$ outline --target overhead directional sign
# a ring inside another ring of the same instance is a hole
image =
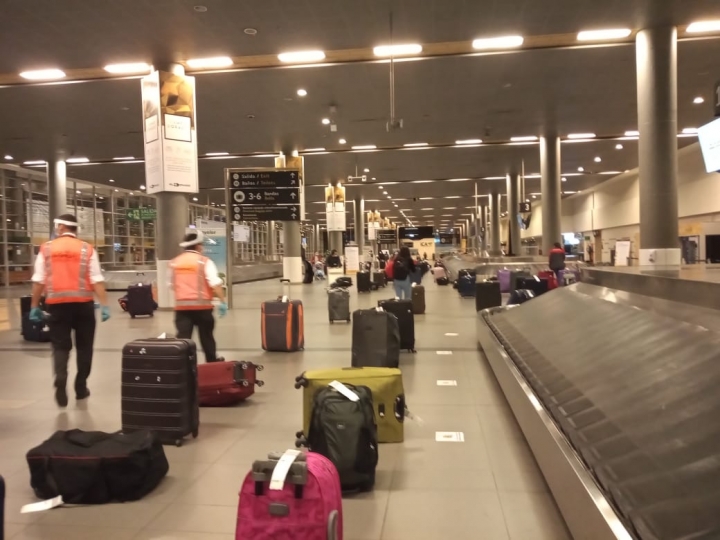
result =
[[[232,208],[232,220],[237,221],[300,221],[300,171],[295,169],[245,169],[239,170],[227,169],[228,194],[229,198],[228,206]]]

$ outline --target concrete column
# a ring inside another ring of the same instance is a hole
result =
[[[180,193],[162,192],[156,194],[157,219],[155,229],[155,249],[157,269],[158,297],[158,304],[160,308],[172,308],[174,304],[174,298],[171,290],[166,285],[169,280],[168,268],[170,261],[182,251],[178,244],[183,241],[189,218],[189,204],[186,194]]]
[[[342,255],[344,254],[343,235],[342,231],[330,231],[328,235],[330,246],[329,245],[330,250],[337,250],[338,254]]]
[[[490,255],[496,256],[500,256],[502,251],[501,248],[500,213],[501,215],[501,198],[500,194],[497,190],[493,190],[490,197],[490,223],[491,221],[490,228]]]
[[[53,159],[48,161],[47,167],[48,189],[48,206],[49,228],[49,235],[52,237],[54,226],[53,220],[67,212],[67,166],[63,156],[55,156]]]
[[[517,218],[519,207],[521,186],[520,177],[516,172],[508,173],[506,182],[507,188],[509,227],[509,238],[508,255],[520,255],[521,251],[521,231]]]
[[[542,207],[542,244],[543,254],[548,254],[556,242],[561,242],[562,233],[561,228],[561,147],[560,138],[555,135],[547,135],[540,138],[541,185]]]
[[[478,231],[481,236],[480,242],[481,256],[485,256],[488,250],[488,244],[489,246],[488,237],[489,229],[488,225],[489,217],[489,205],[484,205],[480,207]]]
[[[678,235],[677,152],[677,28],[670,26],[640,30],[636,38],[636,48],[639,144],[639,179],[640,241],[640,265],[679,265],[681,260]]]
[[[267,256],[273,256],[277,254],[277,233],[275,229],[275,222],[270,220],[267,224],[267,241],[266,245],[267,251]]]
[[[283,222],[284,240],[283,263],[283,275],[284,279],[289,279],[291,283],[303,283],[304,271],[301,255],[302,251],[301,228],[301,221],[290,221],[288,222]],[[300,176],[304,179],[304,161],[303,157],[294,156],[288,157],[283,155],[275,158],[275,167],[279,168],[283,167],[296,168],[300,170]]]
[[[364,260],[365,248],[365,222],[364,201],[364,197],[359,196],[354,199],[354,217],[355,241],[358,246],[361,261]]]

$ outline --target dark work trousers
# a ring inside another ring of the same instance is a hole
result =
[[[193,329],[197,325],[200,342],[205,354],[207,363],[217,361],[216,350],[216,343],[213,335],[215,322],[212,309],[204,309],[200,310],[175,310],[175,321],[177,332],[177,338],[184,339],[192,339]]]
[[[69,358],[73,345],[73,330],[76,351],[77,373],[74,386],[77,394],[83,394],[87,387],[87,380],[91,371],[93,354],[94,338],[96,324],[94,303],[90,301],[58,304],[48,304],[46,308],[49,315],[48,324],[53,353],[53,358],[56,387],[65,387],[67,383]]]

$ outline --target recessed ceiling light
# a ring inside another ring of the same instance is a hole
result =
[[[347,143],[346,139],[342,138],[340,139],[339,140],[339,144],[343,145]]]
[[[214,156],[226,156],[230,154],[227,152],[210,152],[205,154],[205,156],[211,157]]]
[[[198,199],[197,197],[193,197],[192,201],[193,200],[195,202],[199,201],[198,200]]]
[[[311,148],[303,150],[305,152],[321,152],[325,151],[325,148]]]
[[[76,163],[88,163],[89,159],[85,157],[73,157],[67,159],[66,162],[71,164]]]
[[[81,191],[80,190],[76,190],[76,194],[81,194]]]
[[[279,60],[284,63],[300,63],[317,62],[325,59],[325,52],[318,50],[312,50],[310,51],[299,51],[282,53],[277,56]]]
[[[617,150],[621,150],[625,147],[623,145],[618,143],[615,147]]]
[[[507,48],[520,47],[523,43],[525,39],[521,36],[500,36],[502,37],[485,38],[475,39],[472,44],[474,49],[479,50],[504,49]]]
[[[246,35],[253,36],[257,35],[258,31],[254,28],[248,27],[249,28],[245,28],[243,31]]]
[[[144,190],[146,189],[145,185],[140,185],[140,189],[139,187],[140,190]]]
[[[515,137],[511,137],[511,142],[530,142],[537,141],[539,137],[535,136],[517,136]]]
[[[297,95],[301,97],[303,97],[307,96],[307,92],[306,90],[301,88],[297,90]]]
[[[417,54],[421,53],[423,49],[421,45],[417,44],[399,44],[397,45],[376,46],[373,50],[375,56],[379,57],[402,56]]]
[[[352,150],[373,150],[377,148],[376,145],[361,145],[357,146],[352,146]]]
[[[144,62],[138,63],[128,63],[110,64],[105,66],[104,70],[112,74],[121,74],[144,73],[151,71],[152,67],[148,64]]]
[[[620,29],[607,29],[584,31],[579,32],[577,38],[580,41],[599,41],[619,39],[623,39],[631,35],[632,31],[629,29],[622,28]]]
[[[30,80],[53,80],[65,78],[66,74],[62,70],[58,69],[43,69],[41,70],[34,70],[22,72],[20,74],[21,77]]]
[[[329,125],[330,123],[330,119],[326,118],[323,118],[321,121],[323,125]]]
[[[378,186],[379,189],[382,190],[384,189],[383,186]]]
[[[689,128],[684,128],[682,131],[683,134],[697,134],[698,132],[698,128],[691,127]]]
[[[567,178],[566,177],[562,177],[562,182],[567,182]]]
[[[571,140],[587,139],[591,139],[596,138],[596,134],[592,133],[575,133],[567,135],[569,136],[566,137]]]
[[[428,143],[424,142],[419,142],[421,143],[408,143],[403,145],[403,146],[408,148],[419,147],[424,147],[428,146]]]
[[[364,171],[365,173],[369,173],[370,171],[370,169],[369,168],[365,168]]]
[[[579,168],[578,166],[578,171],[580,172],[584,172],[585,168],[584,170],[584,167],[580,166]]]
[[[701,104],[705,102],[704,98],[700,96],[694,98],[693,103],[696,104]]]
[[[635,130],[629,130],[631,131],[627,131],[623,134],[627,137],[639,137],[640,134],[639,131]]]
[[[387,195],[387,198],[390,199],[391,199],[391,196]]]
[[[202,5],[197,5],[193,7],[194,11],[202,13],[207,12],[208,8],[206,6]]]
[[[385,191],[383,191],[383,195],[387,195],[389,194]]]
[[[234,63],[230,57],[224,56],[219,57],[215,57],[192,59],[188,60],[187,64],[190,68],[197,69],[205,69],[229,67]]]
[[[32,160],[30,161],[26,161],[22,163],[25,165],[42,165],[46,164],[46,161],[42,160]]]
[[[4,158],[6,160],[13,160],[13,157],[10,155],[5,155]]]
[[[688,27],[686,32],[690,33],[719,32],[720,32],[720,20],[711,20],[707,21],[700,21],[691,23]]]
[[[482,139],[468,139],[464,140],[459,140],[455,141],[456,146],[457,145],[465,145],[480,144],[482,143]]]
[[[600,163],[602,160],[602,158],[598,156],[594,158],[594,160],[596,163]]]
[[[113,183],[116,181],[113,179],[109,179],[110,184],[111,183]]]
[[[374,177],[372,177],[371,180],[374,181],[377,179]]]
[[[396,208],[398,208],[398,204],[393,203],[393,206]]]

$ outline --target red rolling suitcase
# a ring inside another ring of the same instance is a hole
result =
[[[235,540],[343,540],[342,496],[339,474],[330,460],[319,454],[289,451],[284,454],[271,454],[267,460],[253,462],[252,471],[247,474],[240,492]],[[290,453],[296,456],[283,475],[280,464],[287,460]]]
[[[548,290],[552,290],[558,287],[558,285],[556,277],[555,272],[551,270],[541,271],[537,274],[539,278],[546,279],[548,280]]]
[[[263,386],[264,382],[256,378],[257,371],[262,371],[264,366],[242,361],[232,361],[228,362],[212,362],[198,365],[199,406],[229,406],[245,400],[254,394],[255,386]]]

